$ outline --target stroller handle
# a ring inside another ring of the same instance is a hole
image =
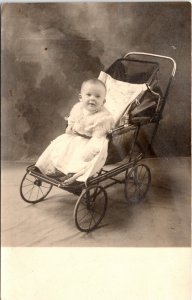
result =
[[[175,76],[176,68],[176,63],[174,59],[170,57],[156,54],[141,52],[129,52],[125,54],[123,58],[125,58],[131,55],[138,55],[149,56],[161,58],[170,60],[173,64],[172,75],[173,78]]]

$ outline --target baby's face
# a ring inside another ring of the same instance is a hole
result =
[[[104,87],[100,84],[96,84],[88,82],[84,84],[81,90],[80,99],[84,104],[85,108],[90,112],[95,112],[101,109],[102,106],[104,105],[106,92]]]

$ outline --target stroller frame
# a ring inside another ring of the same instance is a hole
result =
[[[107,170],[103,167],[95,176],[90,178],[85,182],[76,182],[69,185],[66,185],[57,180],[33,170],[34,164],[27,167],[26,172],[21,182],[20,189],[20,194],[24,201],[34,204],[45,200],[46,197],[54,186],[79,196],[75,205],[74,212],[75,223],[77,228],[83,232],[89,232],[97,228],[104,217],[107,207],[108,199],[106,189],[116,184],[124,184],[124,191],[126,199],[129,204],[135,204],[144,200],[150,186],[151,180],[151,173],[148,166],[140,162],[144,156],[140,148],[138,153],[135,153],[135,149],[138,144],[138,136],[142,126],[151,123],[155,124],[149,146],[151,146],[154,140],[166,101],[172,80],[175,74],[176,68],[176,62],[170,57],[148,53],[140,52],[128,52],[124,57],[116,61],[105,73],[108,73],[111,67],[119,60],[127,60],[142,63],[152,63],[155,67],[152,74],[146,83],[149,89],[153,79],[159,70],[159,63],[140,59],[130,58],[138,56],[142,57],[146,56],[170,61],[172,64],[172,70],[164,94],[161,95],[162,104],[159,111],[152,118],[148,119],[143,123],[130,124],[127,118],[125,123],[110,131],[108,135],[109,143],[116,136],[130,131],[134,131],[133,141],[132,142],[127,161],[120,164],[114,168]],[[124,178],[122,179],[116,178],[118,174],[125,172]],[[32,199],[32,195],[36,189],[35,199]],[[112,181],[109,184],[108,180]],[[105,182],[105,184],[100,185]]]

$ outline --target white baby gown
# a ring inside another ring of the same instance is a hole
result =
[[[106,137],[107,132],[113,128],[114,121],[112,116],[104,106],[100,111],[90,115],[84,108],[83,110],[83,104],[80,102],[73,107],[68,120],[69,127],[70,125],[73,131],[61,135],[51,142],[36,162],[36,166],[45,174],[53,173],[57,169],[65,174],[72,173],[83,173],[76,179],[79,181],[84,182],[90,177],[96,174],[104,165],[107,157],[108,149],[108,140]],[[83,159],[84,153],[98,153],[88,162]],[[74,132],[90,137],[91,138],[82,137]]]

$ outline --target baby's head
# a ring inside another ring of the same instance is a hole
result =
[[[84,106],[88,111],[93,113],[98,111],[101,109],[105,102],[106,90],[105,84],[100,80],[98,79],[91,79],[83,82],[81,88],[81,92],[79,96],[81,102],[82,101],[84,105]]]

